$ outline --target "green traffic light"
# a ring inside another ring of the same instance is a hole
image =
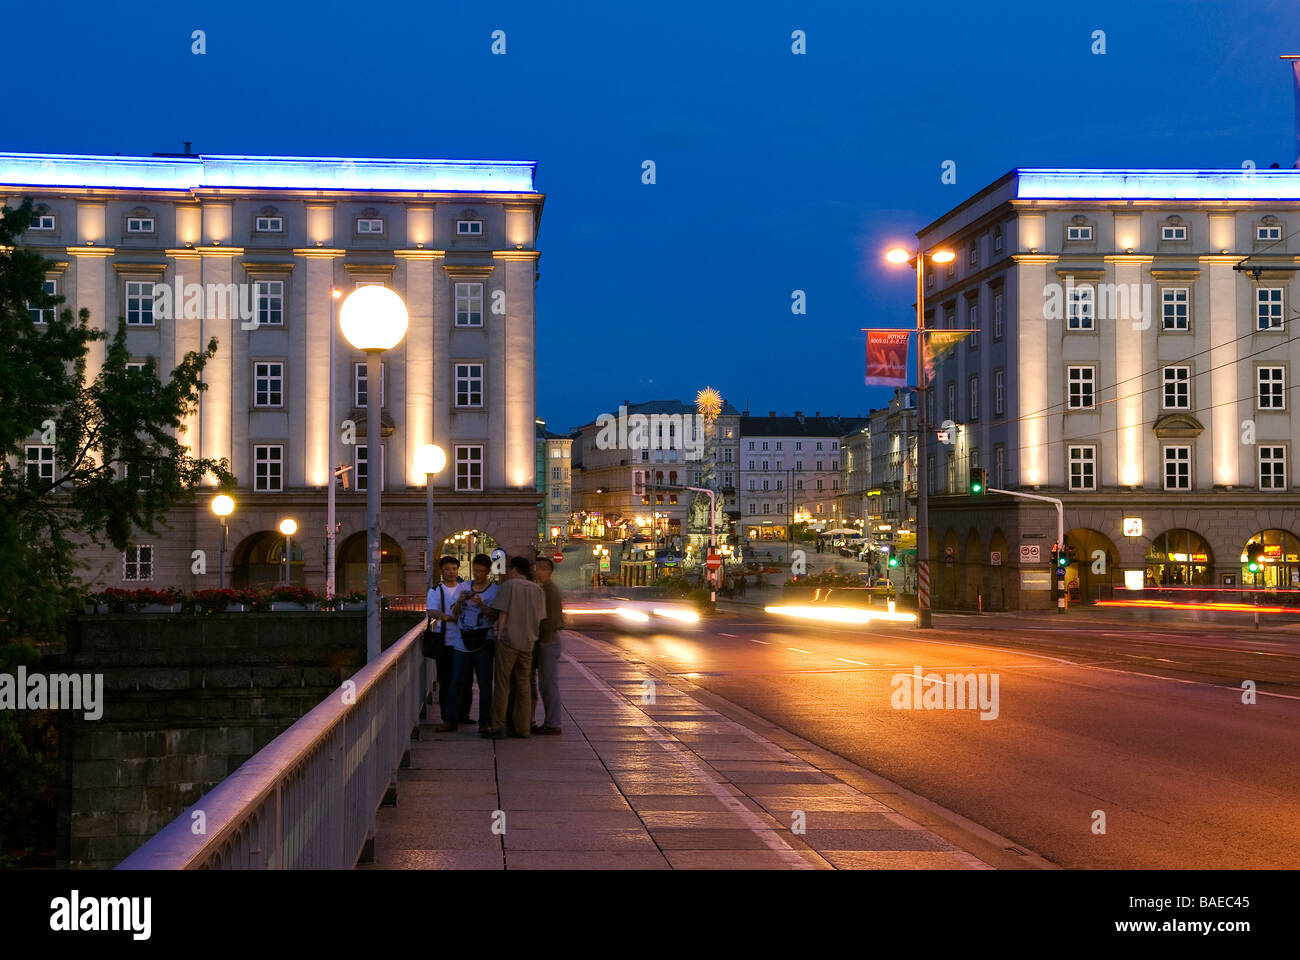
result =
[[[1254,562],[1250,562],[1248,565],[1248,570],[1253,573],[1258,572],[1259,568],[1258,564]]]
[[[888,566],[892,568],[898,566],[898,562],[897,558],[891,557],[888,562]]]
[[[977,482],[972,485],[972,493],[977,494],[982,493],[982,485]]]

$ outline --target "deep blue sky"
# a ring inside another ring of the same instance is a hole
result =
[[[5,17],[12,57],[0,109],[0,150],[132,154],[179,150],[186,139],[201,153],[530,159],[538,162],[538,187],[548,195],[539,242],[539,413],[557,431],[576,426],[628,399],[688,398],[708,382],[741,409],[857,414],[883,403],[889,391],[862,386],[862,327],[907,325],[913,280],[883,264],[879,253],[1015,166],[1266,166],[1294,161],[1291,76],[1277,54],[1300,51],[1300,9],[1293,0],[1184,0],[1180,2],[656,3],[11,3]],[[207,31],[207,55],[189,53],[193,29]],[[807,291],[808,315],[791,316],[794,289]],[[507,55],[489,53],[494,29],[507,31]],[[940,184],[941,163],[957,161],[957,185]],[[794,29],[807,31],[807,55],[791,55]],[[656,161],[658,184],[641,184],[641,163]],[[1089,53],[1095,29],[1106,31],[1107,54]]]

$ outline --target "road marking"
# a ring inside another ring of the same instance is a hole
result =
[[[731,638],[735,638],[736,635],[727,633],[721,633],[718,635]]]
[[[860,661],[853,660],[846,658],[838,657],[834,658],[842,662],[851,663],[866,666],[870,664]]]
[[[766,641],[759,640],[754,638],[745,638],[752,642],[753,642],[765,645],[770,645],[770,642]]]
[[[707,789],[748,827],[767,847],[779,855],[793,869],[811,869],[812,865],[782,838],[776,831],[746,806],[677,742],[663,733],[656,722],[583,664],[566,654],[564,659],[619,707],[629,709],[645,718],[639,726],[682,766],[689,770]]]
[[[810,651],[799,648],[790,647],[787,649],[797,652],[799,652],[810,655],[815,655]]]

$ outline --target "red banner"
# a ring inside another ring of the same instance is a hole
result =
[[[911,331],[889,330],[867,330],[865,385],[908,386],[907,361]]]

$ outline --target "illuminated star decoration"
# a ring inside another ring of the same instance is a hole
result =
[[[696,402],[697,410],[707,424],[713,423],[721,413],[722,407],[722,398],[719,392],[709,386],[697,392]]]

